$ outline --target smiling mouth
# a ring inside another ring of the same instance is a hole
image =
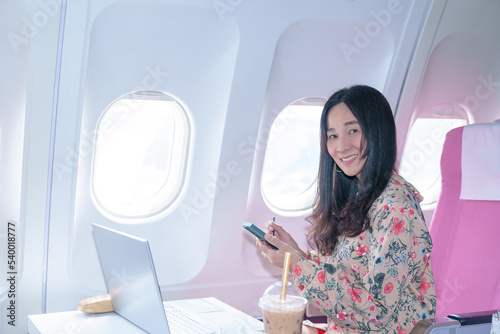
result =
[[[359,156],[356,154],[345,158],[341,158],[341,161],[346,163],[350,162]]]

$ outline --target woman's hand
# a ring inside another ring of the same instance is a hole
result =
[[[301,257],[307,255],[302,251],[300,249],[298,245],[294,239],[292,238],[290,234],[283,229],[283,227],[272,221],[268,221],[267,223],[266,221],[264,232],[272,234],[281,241],[293,248],[301,253]]]
[[[290,265],[290,271],[292,271],[300,258],[306,255],[298,246],[294,239],[280,226],[273,222],[267,222],[265,232],[267,232],[265,236],[266,240],[278,248],[278,250],[274,250],[262,241],[257,238],[256,245],[261,251],[263,256],[272,264],[279,267],[283,267],[285,253],[288,252],[291,254]],[[275,231],[275,236],[271,235],[272,231]]]

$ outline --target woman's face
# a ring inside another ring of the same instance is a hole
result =
[[[359,180],[366,161],[366,157],[362,157],[364,152],[362,148],[363,134],[360,126],[357,120],[351,111],[343,102],[334,106],[328,111],[327,118],[327,148],[330,155],[334,160],[337,166],[348,176],[356,176]]]

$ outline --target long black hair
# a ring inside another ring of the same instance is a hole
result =
[[[316,247],[321,254],[330,254],[336,246],[339,236],[344,235],[351,237],[357,236],[370,226],[368,212],[374,201],[380,196],[387,184],[395,167],[396,155],[396,129],[391,108],[386,98],[377,90],[371,87],[362,85],[358,85],[342,89],[333,94],[325,104],[321,118],[321,148],[318,177],[318,187],[312,213],[306,218],[312,225],[308,235],[309,244]],[[363,134],[362,145],[363,155],[366,159],[359,182],[355,176],[347,176],[336,166],[327,149],[327,119],[328,113],[332,107],[343,102],[350,110],[358,121]]]

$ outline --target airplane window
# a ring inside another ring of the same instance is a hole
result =
[[[450,114],[451,118],[418,118],[411,127],[401,161],[400,173],[420,191],[424,198],[422,205],[433,204],[437,202],[439,195],[441,182],[440,167],[440,161],[444,140],[447,132],[454,128],[468,124],[464,111],[458,115]],[[433,114],[437,115],[435,108]]]
[[[263,165],[261,187],[264,199],[269,207],[275,211],[290,214],[300,214],[309,209],[313,202],[316,190],[316,182],[319,158],[319,128],[321,112],[325,101],[321,99],[305,99],[287,106],[276,118],[271,127]]]
[[[103,113],[98,123],[94,152],[92,179],[93,195],[100,208],[117,217],[126,218],[135,218],[152,216],[162,211],[174,202],[179,194],[185,179],[190,135],[190,124],[186,111],[176,99],[166,94],[153,92],[137,92],[125,96],[112,103]]]

